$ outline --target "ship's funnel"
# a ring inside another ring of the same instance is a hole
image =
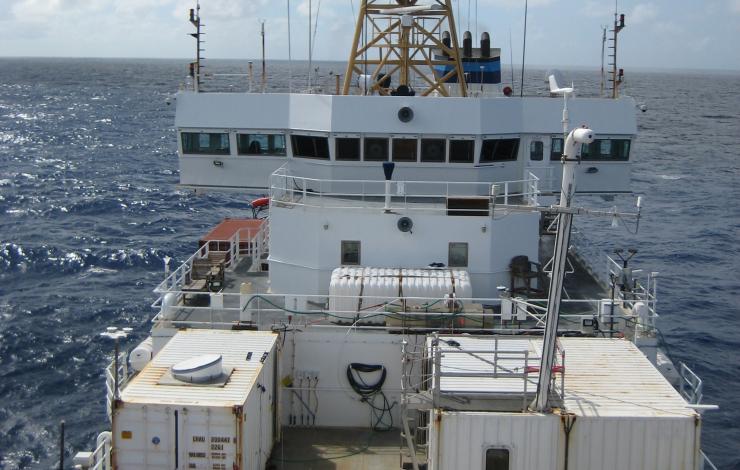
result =
[[[463,56],[466,57],[472,57],[472,35],[469,31],[465,31],[463,35]]]
[[[480,41],[481,57],[488,58],[490,57],[491,53],[490,49],[491,43],[490,37],[488,32],[483,32]]]

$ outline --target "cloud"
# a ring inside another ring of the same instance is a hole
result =
[[[641,4],[637,4],[633,9],[631,14],[628,18],[628,21],[636,25],[647,23],[658,17],[659,13],[658,8],[654,4],[650,3],[643,3]]]
[[[581,4],[579,11],[586,16],[592,17],[605,18],[612,18],[614,13],[613,5],[600,1],[591,0],[587,0]]]
[[[729,5],[732,12],[740,14],[740,0],[729,0]]]
[[[482,0],[479,4],[486,6],[490,6],[506,8],[524,8],[524,0]],[[547,5],[554,3],[554,0],[528,0],[528,7],[533,7]]]

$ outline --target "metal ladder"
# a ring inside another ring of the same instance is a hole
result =
[[[419,351],[410,351],[408,338],[404,338],[402,344],[401,412],[402,427],[401,436],[401,469],[426,470],[428,463],[428,438],[429,434],[428,413],[433,407],[433,401],[431,391],[427,390],[428,371],[426,369],[426,355]],[[421,368],[420,372],[421,382],[415,385],[412,372],[416,364]],[[422,345],[422,351],[426,349]]]

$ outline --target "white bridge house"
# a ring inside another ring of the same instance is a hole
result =
[[[530,171],[541,179],[540,189],[545,192],[559,192],[563,138],[561,123],[563,100],[549,97],[489,97],[483,98],[386,96],[373,99],[350,95],[207,93],[180,92],[177,96],[176,126],[179,134],[181,186],[197,189],[263,189],[271,173],[289,160],[296,175],[321,179],[379,179],[381,161],[396,162],[396,180],[490,182],[525,179]],[[571,122],[599,129],[599,139],[584,149],[577,176],[579,193],[630,193],[631,143],[636,133],[635,104],[633,99],[626,97],[621,99],[571,98],[569,104]]]

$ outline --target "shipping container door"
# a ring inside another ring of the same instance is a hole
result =
[[[115,467],[119,470],[137,470],[141,469],[168,470],[175,468],[174,414],[170,408],[127,404],[116,410],[114,421],[114,456]]]
[[[179,419],[178,444],[180,469],[219,470],[231,470],[237,468],[236,445],[237,441],[236,428],[238,421],[236,416],[229,409],[192,407],[194,408],[183,408],[179,413]]]

